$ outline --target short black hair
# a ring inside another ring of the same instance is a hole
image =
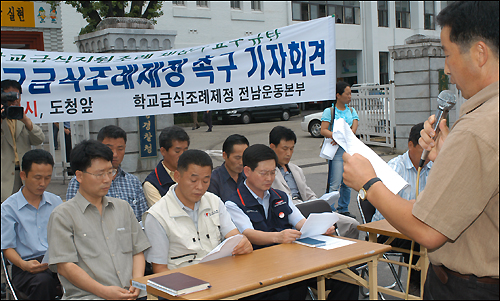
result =
[[[411,128],[408,141],[413,143],[413,146],[417,146],[418,145],[418,141],[421,135],[420,133],[421,131],[424,127],[424,123],[422,122],[415,125]]]
[[[263,144],[255,144],[250,146],[244,151],[242,160],[244,166],[249,166],[253,172],[258,165],[258,163],[262,161],[274,160],[277,167],[278,163],[278,159],[276,154],[270,147]]]
[[[192,149],[193,150],[188,150],[182,153],[178,160],[177,169],[179,172],[183,172],[187,170],[191,164],[197,165],[203,167],[210,166],[211,170],[213,169],[213,165],[212,160],[209,155],[205,152],[200,150]]]
[[[27,152],[23,155],[21,165],[22,171],[24,171],[27,175],[28,173],[31,169],[33,163],[40,164],[48,164],[52,166],[53,168],[54,164],[54,160],[52,156],[48,151],[41,149],[35,149]]]
[[[188,141],[188,147],[190,143],[190,139],[188,135],[184,129],[178,126],[173,125],[162,130],[159,136],[159,145],[168,151],[172,146],[174,140],[179,141]]]
[[[273,128],[269,134],[269,144],[273,144],[277,147],[281,141],[282,140],[288,141],[292,141],[293,140],[295,144],[297,140],[296,135],[291,129],[281,126],[277,126]]]
[[[485,42],[492,50],[498,59],[499,55],[499,1],[455,1],[448,6],[441,10],[436,19],[437,22],[441,27],[450,26],[450,41],[458,45],[462,53],[468,51],[472,43],[481,40]]]
[[[336,93],[340,95],[342,95],[345,91],[346,87],[350,87],[350,86],[347,82],[343,81],[340,81],[336,83]]]
[[[22,94],[22,88],[19,82],[15,80],[10,79],[6,79],[1,81],[1,88],[2,92],[7,89],[12,87],[17,89],[18,91],[19,89],[19,93]]]
[[[238,134],[233,134],[229,136],[228,136],[224,142],[222,147],[222,151],[226,153],[228,157],[233,151],[234,145],[238,145],[243,144],[249,146],[249,142],[247,138],[245,136]]]
[[[96,140],[83,140],[83,141],[74,146],[71,152],[71,158],[70,163],[73,173],[76,173],[77,170],[86,171],[91,165],[93,159],[100,158],[111,162],[113,159],[113,153],[111,149],[107,146],[100,142]]]
[[[97,136],[97,140],[101,142],[106,138],[110,138],[114,139],[123,138],[126,144],[127,140],[127,135],[125,131],[121,128],[115,125],[108,125],[100,129]]]

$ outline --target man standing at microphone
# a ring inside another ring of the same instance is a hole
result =
[[[442,28],[441,41],[445,56],[445,72],[467,100],[460,108],[460,116],[450,132],[443,119],[439,125],[441,131],[433,141],[435,117],[431,116],[425,123],[419,142],[422,147],[430,152],[428,157],[434,164],[425,189],[414,201],[409,202],[390,192],[378,179],[369,161],[358,154],[344,154],[344,180],[347,185],[357,190],[377,208],[396,229],[429,249],[430,264],[424,289],[424,299],[499,299],[499,102],[499,3],[495,1],[489,2],[460,2],[453,2],[439,13],[436,20]]]

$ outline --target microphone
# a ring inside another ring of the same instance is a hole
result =
[[[435,114],[436,120],[433,130],[435,131],[435,135],[433,139],[435,140],[440,130],[439,125],[442,119],[446,118],[450,110],[455,106],[456,102],[456,97],[454,93],[449,90],[443,90],[437,97],[438,106]],[[419,163],[419,167],[423,167],[424,163],[428,157],[429,151],[424,150],[422,154],[421,159]]]

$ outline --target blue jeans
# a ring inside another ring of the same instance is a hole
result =
[[[336,209],[334,208],[334,204],[330,205],[333,211],[343,212],[347,212],[350,201],[350,197],[351,191],[349,187],[344,184],[343,179],[343,161],[342,156],[345,151],[340,147],[339,147],[333,159],[334,160],[329,160],[329,174],[328,178],[329,180],[329,192],[335,191],[339,191],[340,197],[338,201],[338,205]]]

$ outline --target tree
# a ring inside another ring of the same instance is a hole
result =
[[[155,24],[158,22],[154,19],[163,15],[162,9],[163,1],[63,1],[67,4],[71,5],[80,13],[81,13],[88,23],[89,24],[80,30],[80,35],[92,32],[96,30],[98,24],[106,17],[133,17],[144,18],[150,20]],[[61,1],[46,1],[53,7],[59,5]],[[126,12],[127,6],[130,6],[130,10]],[[147,6],[144,10],[143,8],[147,2]]]

